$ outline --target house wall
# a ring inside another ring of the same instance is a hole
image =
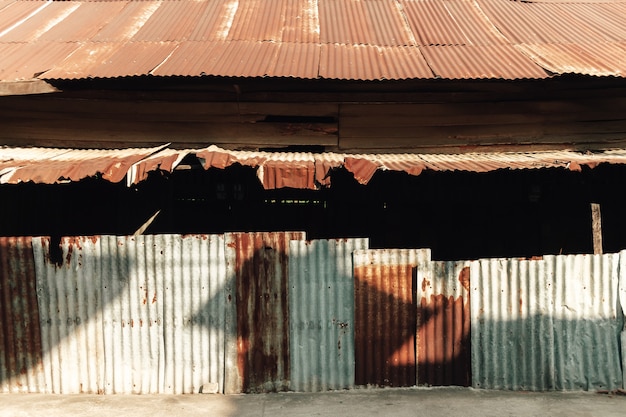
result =
[[[328,151],[357,152],[395,152],[412,151],[463,152],[469,149],[508,150],[532,146],[532,150],[563,148],[585,149],[625,145],[626,117],[621,110],[626,104],[626,89],[623,81],[586,78],[562,80],[454,82],[450,81],[361,83],[337,85],[329,82],[308,83],[292,81],[253,81],[221,80],[203,89],[202,83],[189,80],[181,86],[172,81],[168,84],[133,83],[114,85],[105,92],[96,89],[100,85],[64,84],[64,92],[45,95],[0,97],[0,142],[7,145],[26,145],[97,148],[143,146],[173,143],[175,147],[199,147],[214,144],[229,148],[259,148],[314,147]]]

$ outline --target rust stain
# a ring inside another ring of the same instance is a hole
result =
[[[234,244],[235,254],[237,322],[238,344],[238,366],[242,381],[242,391],[249,392],[283,391],[289,388],[290,363],[289,358],[288,288],[288,241],[293,240],[304,240],[304,233],[267,233],[234,233]]]
[[[465,290],[470,291],[470,270],[469,266],[465,266],[460,271],[458,279],[461,284]]]
[[[157,294],[155,291],[152,299],[152,304],[156,303],[157,299]]]
[[[355,268],[355,385],[400,386],[414,386],[416,381],[415,341],[416,309],[413,298],[413,265],[388,265],[373,262]]]
[[[430,281],[426,278],[425,277],[422,281],[422,283],[421,288],[422,286],[422,291],[426,291],[426,288],[430,285]]]
[[[71,242],[70,242],[68,246],[68,251],[66,257],[66,261],[68,265],[70,265],[73,251],[73,246]]]
[[[0,314],[7,319],[0,320],[0,346],[3,346],[3,366],[1,382],[4,388],[14,391],[29,386],[29,377],[35,380],[43,380],[43,351],[40,328],[40,318],[37,297],[36,279],[32,245],[32,239],[28,237],[0,237]]]
[[[428,297],[422,297],[418,308],[417,355],[419,384],[436,386],[449,385],[468,386],[471,381],[470,372],[471,364],[470,359],[470,314],[469,303],[462,297],[447,296],[443,293]]]

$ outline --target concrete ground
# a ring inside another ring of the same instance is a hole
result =
[[[367,389],[309,394],[305,393],[281,393],[249,395],[226,395],[214,394],[182,395],[90,395],[0,394],[0,416],[20,417],[25,416],[57,416],[90,417],[113,416],[119,417],[230,416],[336,416],[344,417],[360,416],[499,416],[626,416],[626,397],[615,393],[561,392],[540,393],[478,390],[463,388],[409,388],[405,389]]]

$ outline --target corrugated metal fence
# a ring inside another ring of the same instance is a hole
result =
[[[354,283],[352,254],[355,250],[368,248],[368,239],[341,239],[343,240],[292,241],[290,245],[290,302],[291,378],[291,389],[297,391],[319,391],[333,389],[346,389],[354,386]]]
[[[419,265],[418,270],[416,290],[418,303],[417,308],[417,380],[419,385],[433,385],[440,386],[447,385],[468,386],[471,382],[470,354],[471,350],[470,329],[470,263],[461,261],[457,262],[433,261]]]
[[[37,299],[35,269],[32,248],[32,241],[30,237],[24,238],[0,238],[0,350],[0,392],[37,392],[43,383],[42,341],[39,326],[39,309]]]
[[[483,388],[537,390],[613,389],[622,387],[622,375],[620,337],[623,325],[623,316],[619,308],[618,291],[620,254],[548,256],[541,260],[494,259],[471,262],[472,370],[472,386]]]
[[[212,235],[186,236],[160,235],[155,236],[122,237],[66,238],[61,241],[62,256],[57,263],[48,256],[51,248],[49,239],[37,238],[33,241],[43,344],[45,385],[39,390],[56,393],[196,393],[204,383],[214,382],[223,387],[225,296],[222,289],[225,279],[224,237]]]
[[[348,239],[305,241],[303,232],[181,236],[95,237],[64,238],[52,244],[50,238],[0,238],[0,392],[105,393],[198,393],[206,383],[216,383],[222,393],[282,390],[315,391],[350,388],[359,385],[471,385],[478,388],[541,390],[615,389],[623,386],[626,352],[626,333],[623,310],[626,303],[626,254],[547,256],[540,260],[495,259],[451,262],[431,261],[429,250],[368,250],[366,239]]]
[[[416,266],[430,262],[430,251],[417,249],[381,249],[375,250],[356,251],[354,255],[355,283],[355,381],[357,385],[396,386],[412,386],[416,384],[415,334],[417,309],[415,293]]]

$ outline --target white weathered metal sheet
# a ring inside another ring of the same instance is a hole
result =
[[[60,243],[61,251],[55,256],[50,253],[51,245],[49,238],[33,238],[33,249],[35,263],[42,343],[45,386],[43,392],[64,394],[73,393],[103,393],[105,388],[104,371],[104,344],[102,330],[102,277],[104,272],[102,255],[99,245],[100,239],[78,238],[73,239],[65,238]]]
[[[332,239],[309,241],[291,241],[289,251],[290,345],[291,366],[290,379],[292,390],[312,392],[335,389],[354,388],[354,284],[352,254],[356,249],[368,249],[368,239]]]
[[[478,388],[540,390],[614,389],[622,386],[619,339],[623,323],[622,315],[618,313],[618,296],[619,256],[614,254],[592,255],[545,256],[543,260],[494,259],[471,262],[472,385]]]
[[[95,392],[102,393],[196,393],[208,382],[219,383],[219,390],[223,389],[224,343],[225,264],[223,235],[157,236],[73,238],[62,238],[59,264],[49,258],[50,244],[48,239],[36,239],[33,243],[36,263],[47,391],[57,393]]]

